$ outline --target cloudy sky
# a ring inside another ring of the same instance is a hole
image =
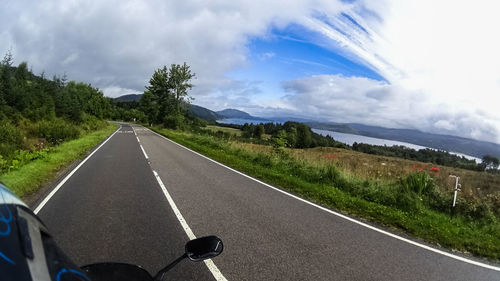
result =
[[[26,60],[35,73],[66,74],[69,79],[87,82],[101,89],[107,96],[141,93],[154,70],[164,65],[187,62],[197,74],[193,91],[194,103],[214,110],[237,108],[258,116],[291,116],[338,122],[353,122],[397,128],[412,128],[430,132],[450,134],[500,143],[500,37],[497,29],[500,25],[498,1],[405,0],[351,1],[324,0],[180,1],[153,0],[79,1],[68,0],[46,1],[0,0],[0,54],[12,50],[16,64]]]

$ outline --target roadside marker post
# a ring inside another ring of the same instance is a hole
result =
[[[458,191],[461,191],[461,184],[459,184],[459,181],[460,177],[454,175],[450,175],[450,177],[454,177],[455,178],[455,182],[454,195],[453,203],[452,207],[455,207],[456,203],[457,195]]]

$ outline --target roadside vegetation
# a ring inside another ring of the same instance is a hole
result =
[[[0,181],[4,183],[7,187],[17,195],[21,197],[31,194],[41,186],[50,182],[56,176],[59,171],[74,161],[82,158],[94,147],[107,137],[118,128],[118,124],[108,123],[102,128],[84,135],[76,139],[65,142],[59,145],[48,148],[42,151],[34,152],[20,152],[23,156],[17,167],[11,169],[7,172],[0,175]]]
[[[55,175],[56,171],[84,154],[90,148],[105,138],[116,126],[108,123],[104,119],[114,119],[120,111],[112,104],[112,99],[103,96],[102,92],[88,84],[73,81],[67,82],[65,77],[55,76],[51,79],[46,79],[44,72],[37,76],[29,69],[27,62],[22,62],[17,66],[13,66],[13,57],[8,52],[0,63],[0,180],[20,196],[26,195],[36,190],[39,185],[47,181],[50,177]]]
[[[221,134],[206,134],[202,131],[184,131],[153,127],[154,130],[177,142],[250,175],[310,200],[337,210],[382,224],[395,230],[401,230],[432,243],[454,250],[469,253],[496,261],[500,260],[500,192],[491,192],[486,196],[473,199],[460,194],[456,209],[451,209],[452,195],[451,188],[445,189],[437,184],[436,176],[426,171],[406,171],[399,176],[374,176],[367,172],[357,173],[333,162],[324,160],[324,153],[335,153],[327,149],[321,148],[313,149],[311,153],[307,150],[275,147],[238,142]],[[368,170],[362,162],[363,170]],[[366,157],[377,158],[368,154]],[[416,162],[407,162],[411,165]],[[375,158],[371,161],[378,162]]]

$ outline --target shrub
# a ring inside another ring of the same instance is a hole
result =
[[[0,155],[7,156],[14,152],[17,149],[22,148],[23,144],[23,136],[19,128],[6,121],[0,121]]]
[[[327,166],[323,168],[323,175],[326,180],[331,182],[334,183],[338,183],[341,179],[341,174],[337,167],[336,167],[332,165],[327,165]]]
[[[465,199],[459,197],[457,200],[457,203],[455,207],[455,212],[463,215],[469,219],[474,220],[480,219],[484,219],[488,221],[494,221],[495,217],[490,207],[486,202],[476,199],[465,200]]]
[[[164,126],[165,128],[176,129],[181,129],[183,126],[185,121],[183,116],[179,114],[177,115],[169,115],[164,118]]]
[[[80,128],[88,132],[91,131],[93,131],[104,128],[106,125],[107,124],[106,121],[99,119],[96,117],[91,115],[85,114],[83,118],[83,120],[81,124],[80,123]]]
[[[269,168],[273,166],[273,163],[271,157],[267,155],[258,153],[253,160],[254,162],[259,164],[265,167],[267,167]]]
[[[1,154],[0,156],[0,173],[5,170],[7,170],[8,166],[8,161],[2,158],[4,157]]]
[[[68,122],[61,119],[55,119],[50,121],[44,120],[38,122],[33,125],[31,134],[39,138],[44,138],[50,143],[54,145],[60,144],[65,141],[77,138],[80,134],[80,132],[76,126]]]
[[[405,178],[402,178],[400,182],[404,190],[413,192],[420,196],[431,193],[435,187],[433,180],[427,173],[423,172],[417,172],[409,175]]]
[[[491,207],[492,211],[493,212],[497,215],[496,216],[500,217],[500,191],[497,191],[497,192],[487,195],[486,200],[487,198],[487,201]]]

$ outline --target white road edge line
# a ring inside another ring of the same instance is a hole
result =
[[[36,208],[35,209],[33,213],[38,214],[40,211],[45,205],[53,196],[66,182],[90,157],[96,152],[107,142],[122,128],[121,124],[120,127],[104,141],[90,154],[81,162],[52,190]]]
[[[196,237],[191,229],[180,212],[172,198],[166,188],[157,172],[153,169],[153,173],[165,196],[167,200],[175,214],[182,227],[190,240],[196,239]],[[216,280],[221,281],[227,281],[220,271],[210,258],[204,261],[206,265]]]
[[[399,240],[430,251],[467,263],[496,271],[500,271],[500,267],[495,266],[487,264],[472,260],[449,253],[402,237],[386,231],[375,227],[326,208],[289,193],[259,180],[234,169],[212,159],[175,142],[156,132],[147,128],[148,130],[161,137],[181,147],[206,159],[230,170],[236,173],[248,178],[261,184],[291,197],[329,213],[337,216],[357,224],[378,232]]]

